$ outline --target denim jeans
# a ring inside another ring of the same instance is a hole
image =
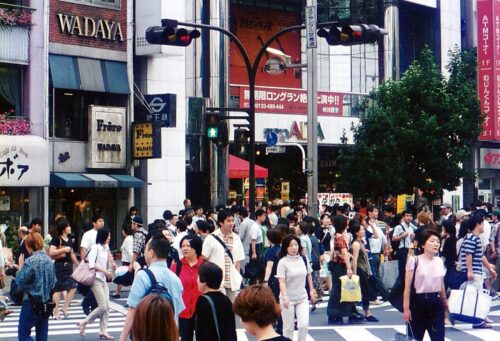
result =
[[[383,302],[384,301],[388,300],[388,293],[384,286],[380,276],[379,267],[380,269],[380,253],[371,253],[367,256],[369,257],[369,262],[372,274],[369,279],[370,289],[370,300],[373,301],[377,299],[377,295],[379,292],[382,297]]]
[[[18,337],[19,341],[32,341],[31,334],[31,329],[35,326],[36,334],[36,341],[48,341],[48,322],[50,315],[41,315],[35,314],[29,301],[23,301],[22,307],[19,320],[18,331]]]

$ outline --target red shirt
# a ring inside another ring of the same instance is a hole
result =
[[[336,233],[334,240],[334,251],[333,262],[345,264],[345,262],[341,255],[341,250],[345,248],[346,250],[347,248],[347,244],[343,236],[344,235],[338,234]]]
[[[197,281],[198,275],[198,270],[203,261],[202,257],[199,257],[197,263],[191,267],[188,263],[185,257],[181,259],[182,265],[179,277],[183,286],[182,298],[186,309],[179,314],[179,318],[183,318],[188,319],[192,318],[195,312],[198,297],[202,294],[198,289]],[[170,269],[176,274],[177,265],[178,264],[172,263]]]

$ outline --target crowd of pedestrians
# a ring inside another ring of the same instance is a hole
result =
[[[0,263],[0,281],[9,266],[15,273],[10,296],[22,306],[18,332],[20,340],[28,339],[34,326],[39,340],[47,340],[49,318],[61,319],[69,316],[69,307],[77,289],[84,295],[82,307],[87,316],[77,324],[81,337],[86,337],[86,326],[99,319],[99,339],[114,339],[107,331],[110,297],[120,298],[122,287],[130,287],[127,302],[127,316],[119,340],[151,340],[160,338],[164,340],[237,340],[235,314],[239,316],[245,329],[259,340],[291,340],[296,328],[299,341],[307,340],[309,318],[326,291],[329,293],[325,319],[333,325],[379,322],[379,317],[373,315],[370,307],[389,299],[391,289],[380,270],[385,261],[397,262],[397,281],[403,283],[403,318],[409,325],[414,338],[421,341],[426,330],[433,341],[444,340],[445,324],[450,323],[446,298],[449,291],[468,281],[480,288],[491,288],[493,296],[500,287],[496,272],[499,266],[499,212],[477,206],[473,211],[459,210],[454,216],[449,204],[442,205],[440,217],[435,222],[428,208],[394,214],[393,206],[384,206],[383,211],[372,205],[354,209],[348,205],[323,207],[319,218],[308,215],[302,204],[258,206],[252,220],[246,208],[235,206],[204,210],[185,199],[183,209],[177,215],[166,209],[162,217],[147,225],[132,206],[124,222],[121,266],[117,267],[109,248],[110,233],[99,213],[92,218],[92,226],[81,238],[77,256],[69,222],[64,216],[57,216],[47,250],[41,235],[41,221],[37,219],[19,231],[20,248],[15,264]],[[342,279],[354,277],[359,278],[361,302],[343,301]],[[74,272],[83,264],[93,275],[90,283],[76,282]],[[473,328],[491,328],[491,320],[487,318]],[[108,283],[113,282],[118,286],[110,295]],[[63,294],[64,304],[59,306]]]

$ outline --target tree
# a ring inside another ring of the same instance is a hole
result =
[[[354,135],[354,146],[348,146],[345,139],[338,160],[340,174],[339,190],[352,192],[356,196],[368,198],[377,198],[392,194],[412,193],[415,187],[421,188],[430,199],[441,195],[443,190],[454,190],[460,183],[462,178],[473,177],[461,167],[461,162],[469,156],[470,146],[476,141],[481,131],[482,117],[476,91],[476,60],[474,51],[461,51],[457,49],[450,52],[450,62],[447,67],[449,79],[444,78],[434,60],[432,52],[426,48],[403,75],[400,81],[388,81],[373,91],[362,106],[359,124],[352,128]]]

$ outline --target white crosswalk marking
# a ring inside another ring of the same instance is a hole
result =
[[[69,309],[69,315],[67,319],[56,320],[52,318],[49,321],[49,336],[64,335],[79,335],[79,330],[75,323],[81,320],[86,316],[83,312],[81,306],[81,300],[74,300]],[[18,334],[18,328],[21,306],[14,306],[9,308],[15,312],[6,317],[4,321],[0,323],[0,339],[7,339],[12,340],[17,338]],[[125,321],[124,308],[116,304],[110,304],[110,310],[107,330],[109,333],[116,332],[121,332]],[[99,320],[96,320],[93,324],[89,324],[86,329],[86,333],[91,335],[99,333]],[[32,328],[32,337],[35,337],[35,332]],[[72,337],[68,339],[76,339],[76,337]],[[61,312],[61,317],[63,316]]]
[[[353,340],[374,341],[379,341],[383,340],[370,333],[367,329],[361,328],[355,328],[357,329],[340,327],[335,329],[335,331],[339,334],[346,340]]]

